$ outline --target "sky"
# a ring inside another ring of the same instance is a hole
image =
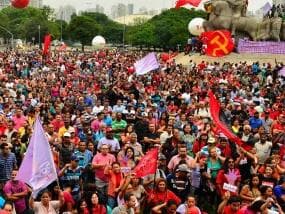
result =
[[[93,8],[98,4],[104,7],[106,13],[109,13],[112,5],[120,3],[128,4],[129,3],[133,3],[136,12],[140,7],[145,7],[149,10],[153,9],[158,10],[162,9],[163,8],[167,8],[174,7],[176,0],[43,0],[44,5],[49,5],[54,8],[58,8],[62,5],[68,5],[66,4],[72,5],[78,10],[83,10],[87,8]],[[249,0],[249,10],[252,11],[258,10],[260,8],[267,2],[273,3],[272,2],[272,0]],[[200,7],[202,7],[203,3],[200,3]],[[202,1],[206,1],[208,0],[204,0]]]

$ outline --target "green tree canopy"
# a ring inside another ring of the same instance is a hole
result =
[[[85,45],[90,45],[93,38],[95,36],[101,33],[102,31],[102,27],[93,19],[91,17],[82,15],[83,16],[74,16],[71,21],[69,25],[68,30],[70,37],[73,41],[77,41],[81,42],[83,51]]]

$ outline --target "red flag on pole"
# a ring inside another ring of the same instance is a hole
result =
[[[47,34],[44,39],[44,44],[43,55],[48,55],[49,54],[49,50],[51,43],[51,35],[49,34]]]
[[[177,0],[176,3],[176,4],[175,8],[179,8],[187,4],[189,4],[195,7],[198,7],[201,1],[202,0]]]
[[[220,104],[219,102],[214,95],[212,91],[209,91],[208,94],[209,95],[210,111],[213,121],[219,131],[223,133],[228,139],[237,144],[243,148],[248,151],[251,149],[251,146],[242,141],[239,137],[232,133],[227,127],[220,119]]]
[[[150,174],[154,174],[155,173],[157,168],[157,163],[159,147],[158,149],[157,147],[153,149],[146,153],[146,155],[144,155],[136,167],[134,168],[133,173],[137,174],[136,175],[136,177],[140,178]]]

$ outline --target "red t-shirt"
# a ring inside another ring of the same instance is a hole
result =
[[[225,207],[222,214],[237,214],[237,211],[233,211],[230,206],[231,205],[229,205],[225,206]]]

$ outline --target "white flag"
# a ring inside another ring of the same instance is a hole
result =
[[[146,56],[138,61],[137,60],[134,64],[135,69],[135,73],[138,75],[143,75],[153,70],[155,70],[159,68],[159,64],[157,60],[156,56],[154,52],[147,54]]]

